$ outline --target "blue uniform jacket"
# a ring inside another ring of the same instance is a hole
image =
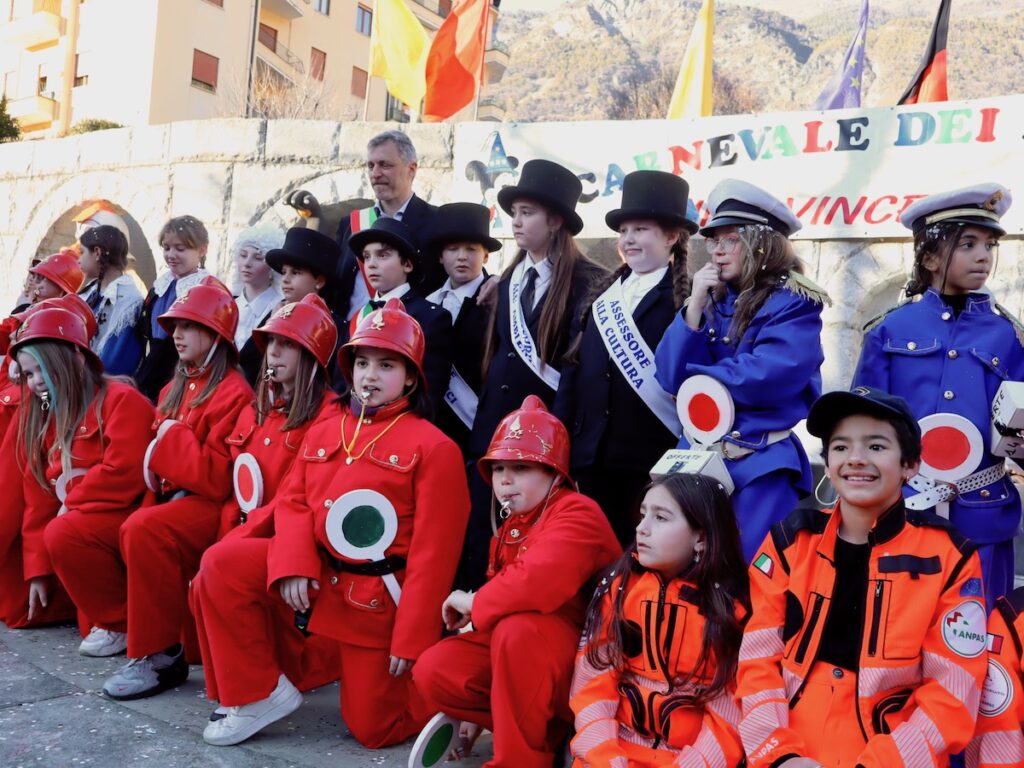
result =
[[[954,413],[969,419],[981,432],[986,449],[978,471],[1003,461],[989,453],[992,401],[1002,381],[1024,379],[1024,351],[1011,321],[997,312],[988,294],[971,294],[959,318],[931,288],[914,301],[900,306],[867,331],[853,384],[876,387],[905,398],[918,419],[937,413]],[[950,519],[959,531],[978,544],[990,544],[1013,539],[1019,526],[1021,515],[1020,498],[1008,476],[989,486],[963,494],[950,503]]]
[[[785,283],[773,292],[755,315],[738,345],[727,342],[737,294],[730,288],[724,301],[713,311],[709,301],[700,330],[693,330],[685,323],[684,310],[677,314],[656,350],[657,379],[664,389],[674,395],[685,379],[696,374],[707,374],[728,387],[735,404],[735,423],[724,441],[756,451],[743,458],[725,461],[738,491],[768,473],[786,469],[797,476],[796,487],[803,493],[809,493],[813,484],[809,461],[796,435],[767,446],[768,432],[790,429],[806,416],[811,405],[821,392],[820,367],[824,359],[820,340],[822,304],[792,291]],[[684,436],[678,447],[690,447]]]

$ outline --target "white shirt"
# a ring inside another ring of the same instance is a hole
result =
[[[479,287],[484,281],[486,277],[482,272],[478,277],[459,287],[452,287],[451,278],[447,279],[442,287],[428,296],[427,300],[445,308],[452,317],[453,325],[458,316],[465,300],[473,297]]]
[[[351,319],[371,299],[364,280],[360,273],[354,282],[347,319]],[[374,208],[378,218],[393,218],[398,221],[402,221],[407,208],[414,194],[412,194],[394,214],[389,214],[384,211],[379,200],[375,203]]]
[[[640,274],[633,272],[622,281],[622,290],[624,303],[630,314],[634,313],[644,297],[660,283],[668,269],[668,265],[645,274]]]
[[[410,283],[403,283],[383,295],[377,292],[372,300],[376,301],[386,301],[393,298],[401,299],[411,288]]]
[[[235,347],[240,350],[251,336],[252,332],[272,308],[282,300],[283,296],[276,286],[270,285],[252,300],[248,300],[245,296],[244,288],[236,299],[239,312],[238,324],[235,336]]]
[[[534,286],[534,301],[531,310],[535,308],[545,293],[551,281],[553,274],[553,266],[547,257],[538,262],[534,263],[531,257],[528,254],[525,259],[527,269],[523,270],[521,283],[524,289],[527,283],[530,268],[536,269],[537,276]]]

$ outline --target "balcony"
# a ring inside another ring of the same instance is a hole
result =
[[[59,107],[57,101],[49,95],[38,95],[25,98],[16,99],[8,102],[7,109],[11,117],[18,121],[20,127],[24,130],[47,126],[57,119]]]
[[[450,14],[452,2],[449,0],[446,3],[439,0],[410,0],[409,7],[413,12],[428,29],[435,31],[439,28],[444,19]]]
[[[485,83],[492,83],[499,82],[502,78],[510,63],[510,52],[507,46],[502,43],[494,42],[485,51],[484,55],[485,75]]]
[[[505,120],[506,112],[503,100],[496,97],[485,96],[480,99],[477,111],[477,120],[484,121],[502,122]]]
[[[61,0],[33,0],[32,12],[28,15],[12,19],[0,25],[0,46],[16,46],[31,50],[54,44],[59,40],[63,27],[63,20],[61,16]]]
[[[275,72],[293,83],[301,79],[305,72],[304,64],[298,56],[276,39],[265,38],[262,34],[259,39],[260,46],[257,51],[257,58]]]
[[[300,6],[296,0],[262,0],[262,8],[267,11],[289,20],[293,20],[303,16],[303,12]]]

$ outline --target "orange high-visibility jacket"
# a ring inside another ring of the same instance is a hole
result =
[[[857,675],[858,710],[845,716],[857,718],[867,744],[854,747],[858,764],[868,768],[946,766],[946,756],[961,751],[972,737],[986,663],[986,616],[980,562],[973,545],[934,513],[905,510],[901,503],[881,517],[868,537],[871,548],[865,609]],[[834,553],[840,518],[840,506],[823,512],[800,509],[772,528],[750,568],[753,613],[745,629],[739,660],[738,691],[743,711],[740,732],[751,768],[770,765],[785,754],[805,755],[802,735],[789,727],[789,711],[802,695],[804,683],[815,661],[831,605],[836,576]]]
[[[743,753],[737,729],[740,715],[732,684],[703,707],[682,705],[672,696],[685,692],[676,684],[687,678],[696,667],[702,644],[705,620],[697,608],[697,585],[679,578],[667,582],[657,573],[635,566],[627,581],[623,609],[623,643],[624,669],[597,668],[587,660],[587,647],[594,642],[599,646],[607,642],[607,625],[622,577],[613,578],[602,601],[603,624],[597,637],[587,638],[577,657],[570,704],[575,716],[576,735],[571,746],[578,765],[593,768],[622,768],[635,764],[648,764],[644,749],[663,751],[675,756],[673,764],[683,766],[734,766],[742,760]],[[710,683],[710,677],[695,682]]]
[[[966,765],[970,768],[1001,768],[1024,765],[1024,678],[1024,586],[998,600],[989,620],[988,646],[989,650],[988,669],[981,697],[976,734],[965,753]]]

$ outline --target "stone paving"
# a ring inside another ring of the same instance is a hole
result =
[[[348,734],[339,717],[337,683],[306,694],[303,707],[238,747],[211,747],[202,742],[201,732],[212,709],[205,696],[201,666],[192,666],[189,680],[181,687],[152,698],[133,702],[113,702],[100,693],[104,679],[124,663],[124,656],[95,660],[77,655],[78,634],[72,627],[11,631],[0,625],[0,765],[4,768],[68,768],[76,766],[126,767],[144,765],[174,768],[297,768],[335,766],[342,768],[405,768],[412,743],[381,750],[364,749]],[[491,753],[489,733],[483,736],[473,756],[450,766],[461,768],[479,768]]]

